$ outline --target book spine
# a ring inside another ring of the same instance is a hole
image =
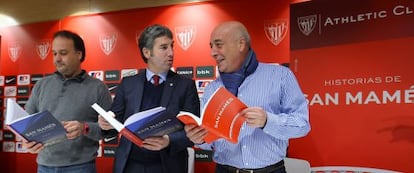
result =
[[[122,135],[132,142],[136,145],[140,147],[144,146],[143,145],[142,140],[139,138],[132,132],[126,128],[124,128],[120,131],[121,135]]]

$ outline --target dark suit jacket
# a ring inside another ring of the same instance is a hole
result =
[[[191,112],[197,115],[200,113],[200,103],[196,87],[194,81],[179,75],[169,70],[165,83],[162,97],[161,98],[161,106],[166,107],[168,112],[177,113],[182,110]],[[118,121],[123,122],[131,115],[139,111],[140,109],[143,94],[144,84],[147,79],[146,78],[145,70],[142,70],[136,75],[123,78],[120,85],[118,86],[111,110],[116,114]],[[164,170],[171,172],[183,173],[187,172],[187,156],[188,158],[187,147],[194,145],[186,136],[184,130],[179,131],[169,134],[170,144],[167,148],[160,151],[161,160]],[[119,145],[116,151],[114,167],[114,173],[122,173],[125,167],[131,148],[134,144],[125,138],[121,138]],[[112,136],[114,131],[110,132],[104,132],[104,137]]]

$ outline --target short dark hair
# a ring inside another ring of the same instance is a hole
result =
[[[80,62],[83,62],[85,58],[85,47],[83,39],[77,34],[73,32],[66,30],[60,30],[62,31],[58,31],[54,34],[53,39],[55,39],[57,37],[62,37],[67,38],[73,40],[75,50],[77,51],[81,51],[82,52],[82,56],[80,60]]]
[[[154,44],[154,40],[159,37],[166,36],[171,39],[173,39],[173,35],[171,30],[167,27],[159,24],[155,24],[145,28],[144,30],[140,35],[138,39],[138,46],[140,50],[141,56],[145,63],[147,63],[147,60],[144,55],[142,49],[145,48],[146,48],[152,51],[153,49]]]

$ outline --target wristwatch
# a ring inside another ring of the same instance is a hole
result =
[[[84,122],[83,125],[83,130],[82,134],[85,135],[87,135],[89,132],[89,126],[87,122]]]

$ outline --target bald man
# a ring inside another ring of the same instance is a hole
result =
[[[254,172],[273,173],[286,173],[283,160],[286,156],[289,139],[303,137],[310,131],[309,115],[307,103],[303,94],[293,73],[285,66],[266,64],[258,62],[256,55],[251,46],[251,41],[250,36],[245,26],[241,23],[237,21],[230,21],[219,24],[213,31],[210,38],[211,56],[215,59],[220,73],[219,77],[207,86],[201,100],[201,107],[203,107],[208,99],[216,89],[222,86],[226,88],[246,104],[249,106],[240,113],[247,118],[241,129],[237,145],[223,139],[217,140],[210,144],[204,143],[204,139],[207,133],[207,131],[201,127],[193,125],[186,125],[185,130],[188,138],[200,148],[208,150],[213,150],[213,159],[216,163],[216,173]]]

